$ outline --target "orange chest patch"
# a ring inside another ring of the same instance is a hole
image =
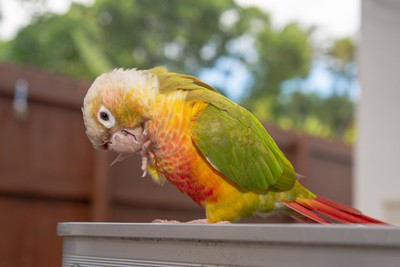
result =
[[[201,205],[205,201],[212,199],[215,195],[217,189],[216,184],[213,180],[218,179],[217,174],[213,170],[209,163],[205,161],[193,143],[188,133],[181,133],[177,134],[173,133],[166,134],[164,141],[159,139],[158,144],[159,148],[153,152],[155,156],[155,163],[159,171],[164,174],[167,179],[182,192],[186,193],[190,197],[197,203]]]
[[[155,164],[159,172],[163,174],[168,180],[182,192],[186,193],[190,197],[198,204],[203,205],[205,201],[212,201],[216,199],[218,190],[218,184],[219,174],[207,161],[196,147],[191,138],[190,126],[196,115],[202,108],[187,104],[182,106],[173,103],[167,107],[165,114],[160,112],[158,119],[153,121],[149,128],[149,133],[151,134],[154,145],[153,151]],[[199,104],[204,107],[204,104]]]

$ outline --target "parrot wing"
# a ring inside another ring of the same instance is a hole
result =
[[[204,102],[209,104],[196,118],[192,126],[193,141],[212,166],[223,174],[234,183],[244,190],[265,191],[265,190],[284,191],[291,189],[296,179],[296,174],[291,164],[286,158],[260,122],[248,111],[219,93],[216,89],[197,78],[192,76],[169,72],[165,67],[157,67],[149,70],[158,77],[160,93],[166,94],[181,90],[188,91],[186,101]]]
[[[158,66],[150,70],[150,72],[157,76],[161,88],[160,92],[164,94],[178,90],[183,90],[192,91],[200,89],[205,89],[213,91],[218,92],[216,89],[197,78],[193,76],[182,74],[170,72],[163,66]]]
[[[285,191],[292,188],[296,179],[296,174],[291,164],[285,157],[272,138],[258,120],[248,111],[242,107],[234,103],[220,94],[209,90],[190,91],[188,95],[188,100],[199,100],[204,101],[210,104],[198,115],[193,124],[192,129],[192,134],[194,142],[205,157],[215,168],[244,190],[253,191],[262,191],[266,190],[279,191]]]

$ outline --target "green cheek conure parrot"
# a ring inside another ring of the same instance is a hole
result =
[[[197,221],[207,223],[216,223],[224,221],[234,222],[244,217],[271,212],[275,210],[291,210],[298,214],[303,221],[327,224],[332,222],[353,223],[383,223],[364,215],[358,210],[315,195],[299,183],[294,168],[262,125],[249,111],[225,97],[212,87],[195,77],[169,72],[162,66],[150,70],[120,69],[99,76],[90,87],[84,100],[83,113],[87,136],[95,148],[102,150],[112,150],[119,153],[118,161],[140,150],[142,157],[142,169],[145,176],[147,171],[155,182],[162,184],[167,180],[205,209],[207,219]]]

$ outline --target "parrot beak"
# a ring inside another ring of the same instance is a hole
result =
[[[138,125],[132,129],[122,129],[117,131],[113,133],[109,141],[102,146],[102,148],[107,150],[111,150],[126,156],[130,155],[141,150],[143,145],[145,141],[143,137],[143,129],[142,125]]]

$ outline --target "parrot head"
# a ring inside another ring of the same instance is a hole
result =
[[[87,135],[94,147],[100,150],[112,150],[118,153],[125,154],[131,154],[141,149],[145,141],[143,137],[145,128],[146,121],[150,118],[152,108],[156,100],[156,96],[158,93],[158,79],[148,71],[140,71],[135,69],[127,70],[117,69],[111,72],[106,73],[98,77],[93,83],[89,89],[84,99],[84,104],[82,110]]]

